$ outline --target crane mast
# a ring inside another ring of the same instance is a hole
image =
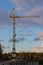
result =
[[[13,39],[12,37],[13,41],[12,39],[13,45],[12,52],[15,53],[15,39],[16,35],[15,30],[15,20],[14,16],[15,18],[14,7],[11,13],[12,15],[9,17],[13,19]]]
[[[15,23],[16,23],[15,19],[18,18],[41,18],[38,16],[33,15],[29,16],[15,16],[14,7],[11,13],[12,15],[9,17],[13,19],[13,38],[12,42],[13,40],[13,45],[12,52],[15,53],[15,43],[16,39],[15,36],[16,38],[15,27]]]

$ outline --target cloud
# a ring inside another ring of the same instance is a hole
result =
[[[27,40],[23,37],[19,38],[15,38],[15,42],[20,42],[25,40]],[[13,42],[13,39],[10,39],[9,42]]]
[[[26,13],[24,15],[28,14],[27,15],[31,14],[35,14],[42,13],[43,15],[43,6],[42,8],[43,2],[42,4],[43,1],[40,1],[38,0],[38,2],[35,0],[28,0],[30,1],[26,0],[11,0],[17,7],[16,6],[17,11],[20,10],[24,10],[22,11]],[[37,5],[36,6],[36,4],[37,4]]]
[[[33,11],[28,12],[30,11],[26,11],[25,14],[26,15],[38,15],[39,17],[40,18],[35,18],[31,19],[33,20],[39,24],[42,25],[43,23],[43,7],[37,6],[36,6],[31,10]]]
[[[26,6],[27,1],[25,0],[20,0],[22,1],[18,0],[10,0],[14,3],[16,3],[14,4],[18,7],[25,5]]]
[[[30,50],[32,50],[32,52],[43,52],[43,47],[34,47]]]
[[[29,32],[25,33],[26,32],[22,33],[21,32],[20,36],[31,36],[35,33],[27,33]]]
[[[34,41],[40,41],[40,43],[41,41],[40,46],[34,47],[31,49],[33,52],[43,52],[43,32],[39,32],[38,36],[40,37],[35,38]]]
[[[40,4],[42,4],[42,2],[41,1],[38,2],[33,0],[31,1],[31,0],[28,1],[28,0],[11,0],[17,7],[15,9],[16,11],[23,11],[23,15],[32,15],[33,14],[34,15],[35,14],[36,15],[42,16],[43,13],[43,9]],[[21,24],[16,24],[17,27],[29,27],[29,26],[36,26],[36,27],[39,26],[39,27],[43,27],[43,25],[38,23],[39,23],[43,22],[43,19],[40,18],[40,19],[31,19],[31,21],[29,19],[27,19],[26,20],[24,19],[24,21],[20,21]],[[0,21],[4,21],[5,23],[2,23],[6,25],[9,24],[9,22],[11,22],[11,20],[10,21],[9,14],[5,12],[3,12],[4,14],[3,15],[1,14],[0,16],[2,15],[2,17],[0,17]],[[4,17],[3,15],[5,15]],[[20,22],[17,20],[18,22]],[[33,23],[32,21],[34,21]],[[23,22],[22,24],[21,22]],[[30,8],[31,8],[31,11]],[[37,5],[36,5],[37,4]],[[33,5],[34,5],[34,6]],[[40,5],[40,6],[39,5]],[[29,21],[30,21],[30,22]],[[11,23],[10,24],[11,24]]]
[[[34,41],[40,41],[40,37],[36,37],[38,38],[34,38]]]
[[[28,0],[11,0],[13,4],[15,4],[14,6],[16,5],[16,8],[15,8],[16,11],[23,11],[23,15],[32,15],[33,14],[33,15],[39,15],[39,16],[43,16],[43,7],[41,6],[43,1],[40,1],[38,0],[39,2],[37,2],[36,0],[30,0],[28,1]],[[37,27],[39,26],[39,27],[43,27],[43,18],[37,18],[35,19],[33,18],[33,19],[31,19],[31,21],[29,19],[26,19],[26,21],[24,20],[22,24],[21,21],[20,22],[21,24],[16,24],[17,27],[29,27],[29,26],[36,26]],[[4,26],[10,23],[9,22],[11,22],[11,19],[9,18],[9,14],[5,12],[3,12],[3,14],[0,14],[1,17],[0,17],[0,21],[4,21],[5,23],[2,24],[6,24]],[[42,24],[39,24],[39,23],[42,23]],[[34,21],[33,23],[32,21]],[[36,4],[37,4],[37,5]],[[1,11],[0,11],[1,12]],[[4,16],[3,15],[4,15]],[[30,22],[29,21],[30,21]],[[11,24],[11,23],[10,24]]]
[[[9,16],[9,13],[2,10],[0,16],[0,28],[3,28],[7,26],[7,25],[11,25],[11,20]]]
[[[0,29],[1,29],[5,28],[6,25],[0,25]]]
[[[32,10],[32,11],[29,12],[30,16],[32,14],[33,15],[34,14],[38,14],[42,13],[43,9],[42,7],[36,5]]]
[[[43,32],[39,32],[38,36],[39,36],[41,42],[40,46],[43,47]]]
[[[20,41],[25,41],[26,39],[22,37],[21,39],[20,37]]]
[[[39,32],[39,36],[42,37],[43,37],[43,32]]]
[[[15,3],[16,9],[15,7],[15,11],[23,11],[24,9],[23,5],[26,3],[25,1],[21,0],[22,1],[18,0],[11,0],[14,5]]]
[[[23,10],[23,15],[29,15],[33,14],[34,16],[34,14],[43,16],[43,0],[39,1],[41,0],[38,0],[38,3],[37,0],[11,0],[17,7],[16,6],[17,12],[19,10]]]
[[[43,2],[42,4],[43,1],[41,0],[42,1],[36,0],[28,0],[30,1],[24,0],[26,1],[22,0],[23,1],[17,0],[13,0],[11,1],[17,5],[15,6],[19,6],[15,8],[18,10],[16,11],[21,10],[23,11],[23,15],[40,15],[38,16],[43,17],[43,6],[42,8]],[[43,23],[43,18],[38,18],[40,19],[32,19],[36,22],[39,23]],[[24,9],[23,7],[24,5]],[[38,3],[38,1],[39,1],[39,2]]]
[[[0,42],[5,40],[1,39],[0,38]]]
[[[39,27],[37,26],[42,27],[43,27],[43,25],[41,24],[37,24],[39,23],[35,22],[31,19],[32,20],[28,19],[19,19],[21,20],[17,20],[16,27],[27,27],[32,26],[36,27],[34,26]],[[9,13],[8,13],[4,11],[2,11],[2,13],[0,15],[0,29],[6,27],[7,25],[11,25],[12,27],[12,21],[9,16],[10,16]]]
[[[43,41],[41,44],[41,47],[43,47]]]
[[[20,42],[16,37],[15,42]],[[13,39],[10,39],[9,42],[13,42]]]
[[[25,10],[21,7],[17,8],[16,7],[15,11],[21,11]]]
[[[28,28],[24,29],[26,28],[22,29],[19,31],[22,35],[25,31],[26,34],[26,32],[30,34],[31,33],[33,33],[34,34],[32,30],[28,30]]]
[[[41,6],[43,4],[43,0],[39,1],[41,0],[38,0],[38,3],[37,0],[10,0],[14,3],[15,3],[16,6],[22,6],[23,7],[24,6],[28,8],[29,7],[33,6],[33,7],[37,6]]]

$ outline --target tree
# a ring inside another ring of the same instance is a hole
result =
[[[2,45],[0,43],[0,59],[2,59],[2,55],[3,51],[2,49]]]

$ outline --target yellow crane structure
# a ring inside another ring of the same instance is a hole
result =
[[[16,20],[14,19],[18,18],[39,18],[39,16],[32,15],[30,16],[15,16],[14,8],[13,8],[11,13],[13,14],[11,15],[10,16],[11,19],[12,17],[13,21],[13,41],[12,39],[13,45],[12,52],[15,53],[15,41],[16,37],[15,39],[16,35],[15,30],[15,26]]]

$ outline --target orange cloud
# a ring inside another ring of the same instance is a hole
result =
[[[32,50],[32,52],[43,52],[43,47],[34,47],[30,50]]]
[[[43,37],[43,32],[40,32],[39,35],[41,37]]]

